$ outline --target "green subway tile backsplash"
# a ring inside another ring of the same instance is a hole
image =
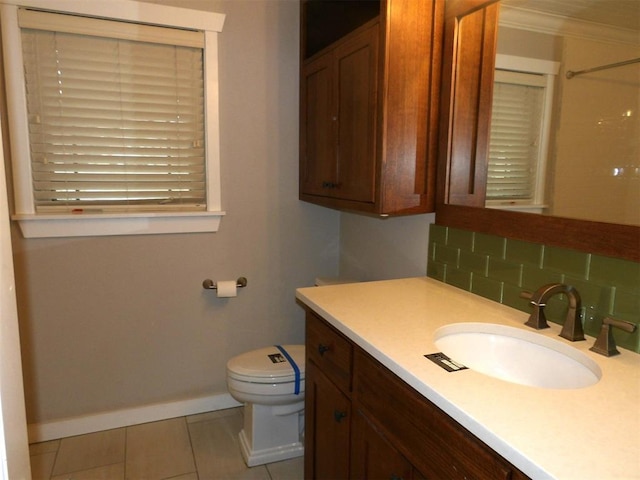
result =
[[[523,265],[515,262],[510,262],[497,258],[489,258],[489,263],[488,274],[487,276],[493,279],[520,286],[522,285],[522,277]]]
[[[449,265],[446,272],[446,282],[452,285],[465,290],[470,291],[471,287],[471,279],[472,273],[467,271],[462,270],[455,268],[449,268]]]
[[[501,303],[517,309],[522,309],[522,298],[520,295],[523,290],[522,288],[514,285],[508,284],[503,282],[502,300]]]
[[[564,281],[564,276],[560,273],[556,271],[545,270],[539,266],[527,264],[523,264],[522,285],[523,289],[526,290],[533,291],[540,286],[549,283],[560,283]]]
[[[461,249],[459,259],[459,267],[467,271],[474,272],[478,273],[486,277],[488,272],[488,263],[489,257],[485,255],[477,255],[473,253]]]
[[[434,279],[444,282],[446,275],[446,270],[447,264],[429,260],[427,267],[427,276]],[[434,257],[430,255],[430,260]]]
[[[612,284],[630,290],[637,290],[640,283],[640,265],[639,263],[595,255],[593,255],[590,264],[590,274],[589,278],[594,281],[598,281],[605,284]]]
[[[579,278],[587,278],[591,254],[554,247],[545,247],[543,258],[543,269],[574,275]]]
[[[506,239],[490,235],[479,233],[474,233],[474,253],[479,254],[489,255],[496,258],[505,258],[506,243]]]
[[[519,296],[523,290],[532,291],[547,283],[559,282],[573,285],[581,295],[585,330],[585,334],[595,337],[599,332],[604,317],[608,316],[640,324],[640,263],[585,253],[566,249],[435,225],[431,225],[429,239],[429,259],[427,271],[428,276],[528,313],[530,309],[528,301]],[[545,310],[548,320],[562,325],[568,306],[567,299],[562,295],[551,297]],[[640,353],[640,327],[633,334],[615,330],[614,336],[618,346]]]
[[[455,229],[449,229],[447,234],[448,242],[447,244],[452,247],[457,247],[469,251],[471,251],[473,247],[474,236],[473,232],[463,230]]]
[[[448,228],[431,228],[429,234],[430,244],[446,244],[447,240]]]
[[[440,244],[435,244],[434,247],[433,252],[435,260],[450,266],[457,267],[460,253],[460,249]]]
[[[532,265],[538,267],[541,265],[544,251],[544,246],[537,244],[511,239],[505,239],[506,243],[506,254],[505,258],[509,261],[515,263],[519,263]]]
[[[635,318],[640,317],[640,300],[638,297],[637,292],[626,291],[620,288],[617,288],[612,292],[613,298],[611,310],[611,314],[615,317],[617,316],[624,319]]]
[[[481,296],[498,302],[502,302],[503,282],[494,280],[483,276],[474,274],[472,277],[471,292]]]

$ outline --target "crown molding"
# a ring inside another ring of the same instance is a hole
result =
[[[576,37],[602,41],[640,45],[640,31],[606,25],[598,23],[575,19],[553,14],[504,5],[502,5],[500,12],[500,26],[555,35]]]

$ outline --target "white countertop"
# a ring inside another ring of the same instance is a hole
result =
[[[297,290],[296,297],[497,452],[533,479],[554,478],[559,480],[586,479],[606,480],[640,478],[640,355],[625,349],[617,356],[608,358],[589,351],[595,339],[587,336],[587,341],[570,342],[559,337],[560,326],[554,324],[538,333],[573,346],[594,360],[602,369],[602,379],[588,388],[562,390],[528,387],[496,379],[469,369],[450,373],[425,358],[425,354],[438,352],[433,336],[436,329],[448,324],[462,322],[478,322],[495,323],[533,331],[524,325],[528,314],[469,293],[429,278],[415,278],[303,288]]]

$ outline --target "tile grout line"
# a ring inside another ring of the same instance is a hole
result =
[[[127,466],[128,434],[130,426],[126,426],[125,428],[124,443],[123,468],[123,480],[127,480]]]
[[[49,473],[48,480],[51,480],[53,477],[53,473],[55,469],[55,466],[58,460],[58,457],[62,442],[62,440],[58,439],[57,447],[56,448],[54,457],[54,461],[52,462],[51,469]]]
[[[192,437],[191,430],[189,427],[189,423],[186,416],[184,416],[183,419],[184,420],[187,431],[188,438],[189,440],[189,444],[193,461],[193,464],[195,468],[195,473],[198,480],[200,476],[199,472],[197,460],[195,456],[195,454]]]

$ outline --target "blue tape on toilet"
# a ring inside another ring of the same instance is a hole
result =
[[[285,349],[280,345],[274,345],[285,357],[289,362],[294,370],[295,378],[295,388],[294,393],[299,396],[300,390],[300,370],[297,364]]]

